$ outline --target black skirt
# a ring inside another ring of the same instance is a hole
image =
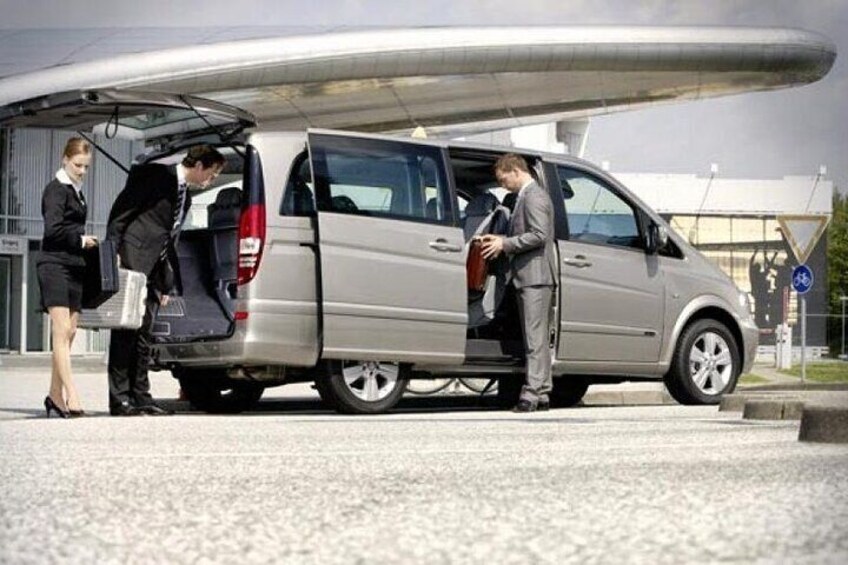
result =
[[[49,307],[56,306],[68,307],[72,311],[80,311],[82,304],[83,284],[85,267],[71,266],[58,263],[48,262],[42,262],[37,265],[37,272],[41,294],[42,309],[47,312]]]

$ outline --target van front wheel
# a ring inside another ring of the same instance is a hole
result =
[[[252,409],[259,401],[264,391],[264,386],[255,382],[233,379],[229,378],[223,370],[196,370],[181,369],[173,371],[179,381],[183,394],[195,408],[209,413],[226,414],[233,414]]]
[[[550,396],[551,407],[556,408],[563,408],[575,406],[580,402],[586,393],[589,386],[588,380],[581,376],[564,376],[553,379],[553,387]]]
[[[731,393],[735,388],[741,368],[740,354],[736,341],[724,324],[714,319],[703,319],[695,322],[684,329],[678,341],[669,371],[664,378],[666,387],[673,398],[681,404],[718,404],[723,395]]]
[[[328,372],[321,383],[316,378],[316,387],[325,402],[340,412],[351,414],[374,414],[386,412],[392,408],[399,402],[405,391],[409,380],[408,367],[400,364],[374,361],[332,361],[327,364]]]

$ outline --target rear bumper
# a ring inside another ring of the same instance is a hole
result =
[[[269,366],[274,367],[313,367],[317,361],[316,347],[312,344],[305,344],[286,342],[272,332],[263,332],[251,331],[244,322],[237,324],[234,334],[226,339],[185,343],[158,344],[154,348],[154,357],[161,366],[168,367],[177,366],[189,368]]]
[[[246,362],[245,350],[243,341],[239,340],[234,337],[225,340],[179,344],[162,344],[154,347],[154,357],[160,365],[167,366],[177,365],[187,367],[224,367],[242,365]]]

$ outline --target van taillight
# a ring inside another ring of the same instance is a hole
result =
[[[239,224],[239,249],[237,281],[239,285],[247,284],[255,277],[262,255],[266,233],[265,204],[250,204],[242,211]]]

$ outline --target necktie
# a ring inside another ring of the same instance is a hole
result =
[[[181,225],[183,218],[183,210],[186,200],[187,190],[187,186],[185,183],[181,183],[178,187],[178,195],[176,204],[173,211],[173,223],[170,232],[168,241],[160,253],[160,259],[164,259],[167,257],[168,249],[171,243],[175,247],[176,247]]]
[[[181,226],[183,213],[183,209],[185,205],[187,191],[187,187],[185,183],[181,183],[178,188],[178,193],[177,204],[174,211],[174,221],[171,229],[170,236],[172,240],[175,240],[178,235]]]

